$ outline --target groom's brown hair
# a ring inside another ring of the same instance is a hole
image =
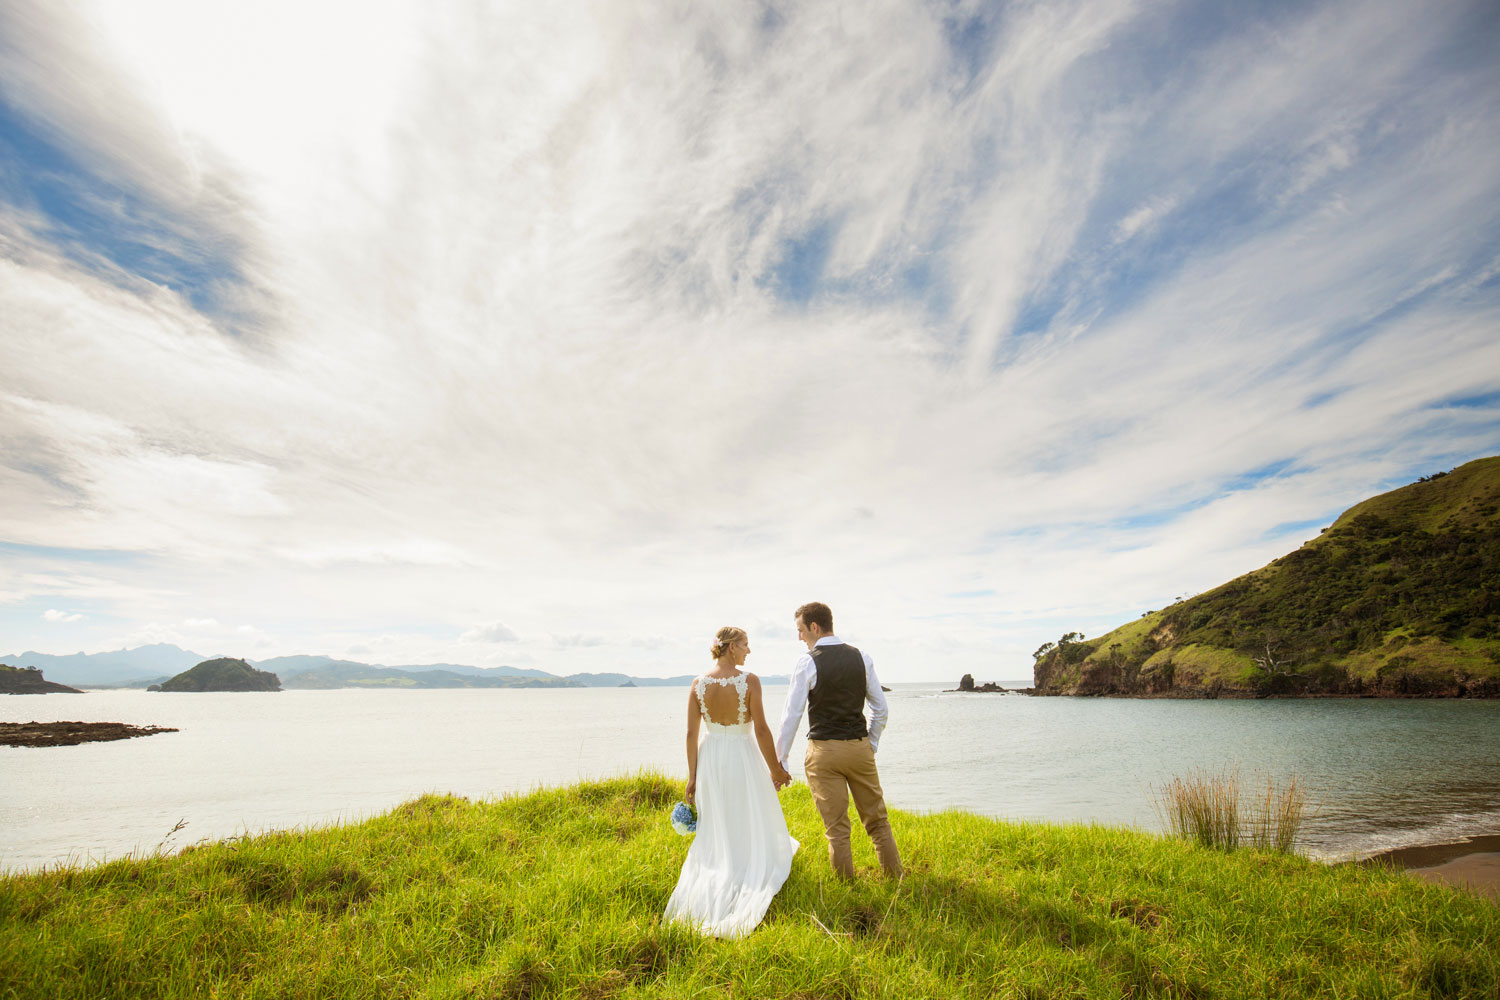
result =
[[[805,625],[817,624],[824,634],[832,634],[833,626],[831,609],[827,605],[820,602],[810,602],[801,606],[796,610],[795,615]]]

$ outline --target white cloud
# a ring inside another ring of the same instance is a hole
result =
[[[459,641],[469,643],[506,643],[519,641],[519,637],[515,631],[499,621],[494,621],[487,624],[478,625],[466,631],[460,636]]]
[[[1253,567],[1297,542],[1276,526],[1325,516],[1418,468],[1496,451],[1494,415],[1439,403],[1496,389],[1494,261],[1497,125],[1491,66],[1462,67],[1443,56],[1461,17],[1438,10],[1414,23],[1402,4],[1327,2],[1277,13],[1240,11],[1245,30],[1174,48],[1192,10],[1102,1],[991,9],[990,48],[956,54],[940,10],[873,2],[855,18],[815,3],[778,6],[779,26],[748,5],[664,9],[574,2],[453,14],[397,2],[289,14],[275,3],[251,16],[155,0],[66,11],[27,5],[0,79],[88,164],[226,235],[265,306],[252,333],[229,333],[190,293],[81,266],[38,216],[0,209],[0,526],[10,587],[56,604],[98,602],[144,635],[434,662],[484,642],[558,673],[629,662],[654,671],[724,622],[750,623],[759,657],[794,656],[790,609],[818,596],[870,642],[901,650],[896,679],[960,657],[1036,648],[1038,623],[1126,614]],[[801,302],[787,266],[818,260]],[[48,642],[113,639],[58,624]],[[1249,488],[1232,483],[1280,462],[1283,472]],[[485,619],[498,606],[527,633]],[[251,615],[266,632],[218,626]],[[50,550],[97,550],[80,562]]]
[[[43,620],[50,623],[63,623],[74,622],[82,620],[84,616],[77,613],[69,613],[64,611],[53,609],[48,609],[42,616]]]
[[[605,638],[597,635],[575,633],[571,634],[554,635],[552,639],[556,646],[564,649],[597,647],[605,644]]]
[[[1152,199],[1138,207],[1123,218],[1115,229],[1115,244],[1123,243],[1143,232],[1154,228],[1161,218],[1170,213],[1176,206],[1178,200],[1174,197],[1162,197]]]

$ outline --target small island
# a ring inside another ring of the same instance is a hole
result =
[[[45,680],[42,671],[34,666],[18,667],[0,664],[0,693],[13,694],[84,693],[78,689]]]
[[[279,678],[275,673],[258,670],[242,659],[224,657],[204,661],[164,682],[161,686],[152,685],[148,690],[167,692],[223,692],[278,691],[282,690]]]

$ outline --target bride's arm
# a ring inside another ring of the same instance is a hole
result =
[[[761,687],[758,676],[751,672],[747,679],[749,709],[757,742],[773,779],[773,784],[778,789],[791,781],[790,775],[781,765],[777,758],[774,740],[765,718],[762,704]]]
[[[696,679],[689,690],[686,748],[688,768],[688,777],[684,801],[690,805],[694,805],[696,786],[696,772],[699,736],[699,708],[696,697]]]

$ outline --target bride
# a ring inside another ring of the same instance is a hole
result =
[[[773,738],[764,716],[759,677],[740,669],[751,651],[746,633],[736,627],[719,628],[711,650],[716,666],[694,680],[689,699],[687,733],[688,778],[685,801],[698,809],[697,830],[665,913],[666,921],[690,924],[702,932],[721,938],[747,935],[760,923],[772,899],[786,880],[798,842],[789,835],[776,790],[792,780],[776,759]],[[707,731],[700,743],[700,726]]]

